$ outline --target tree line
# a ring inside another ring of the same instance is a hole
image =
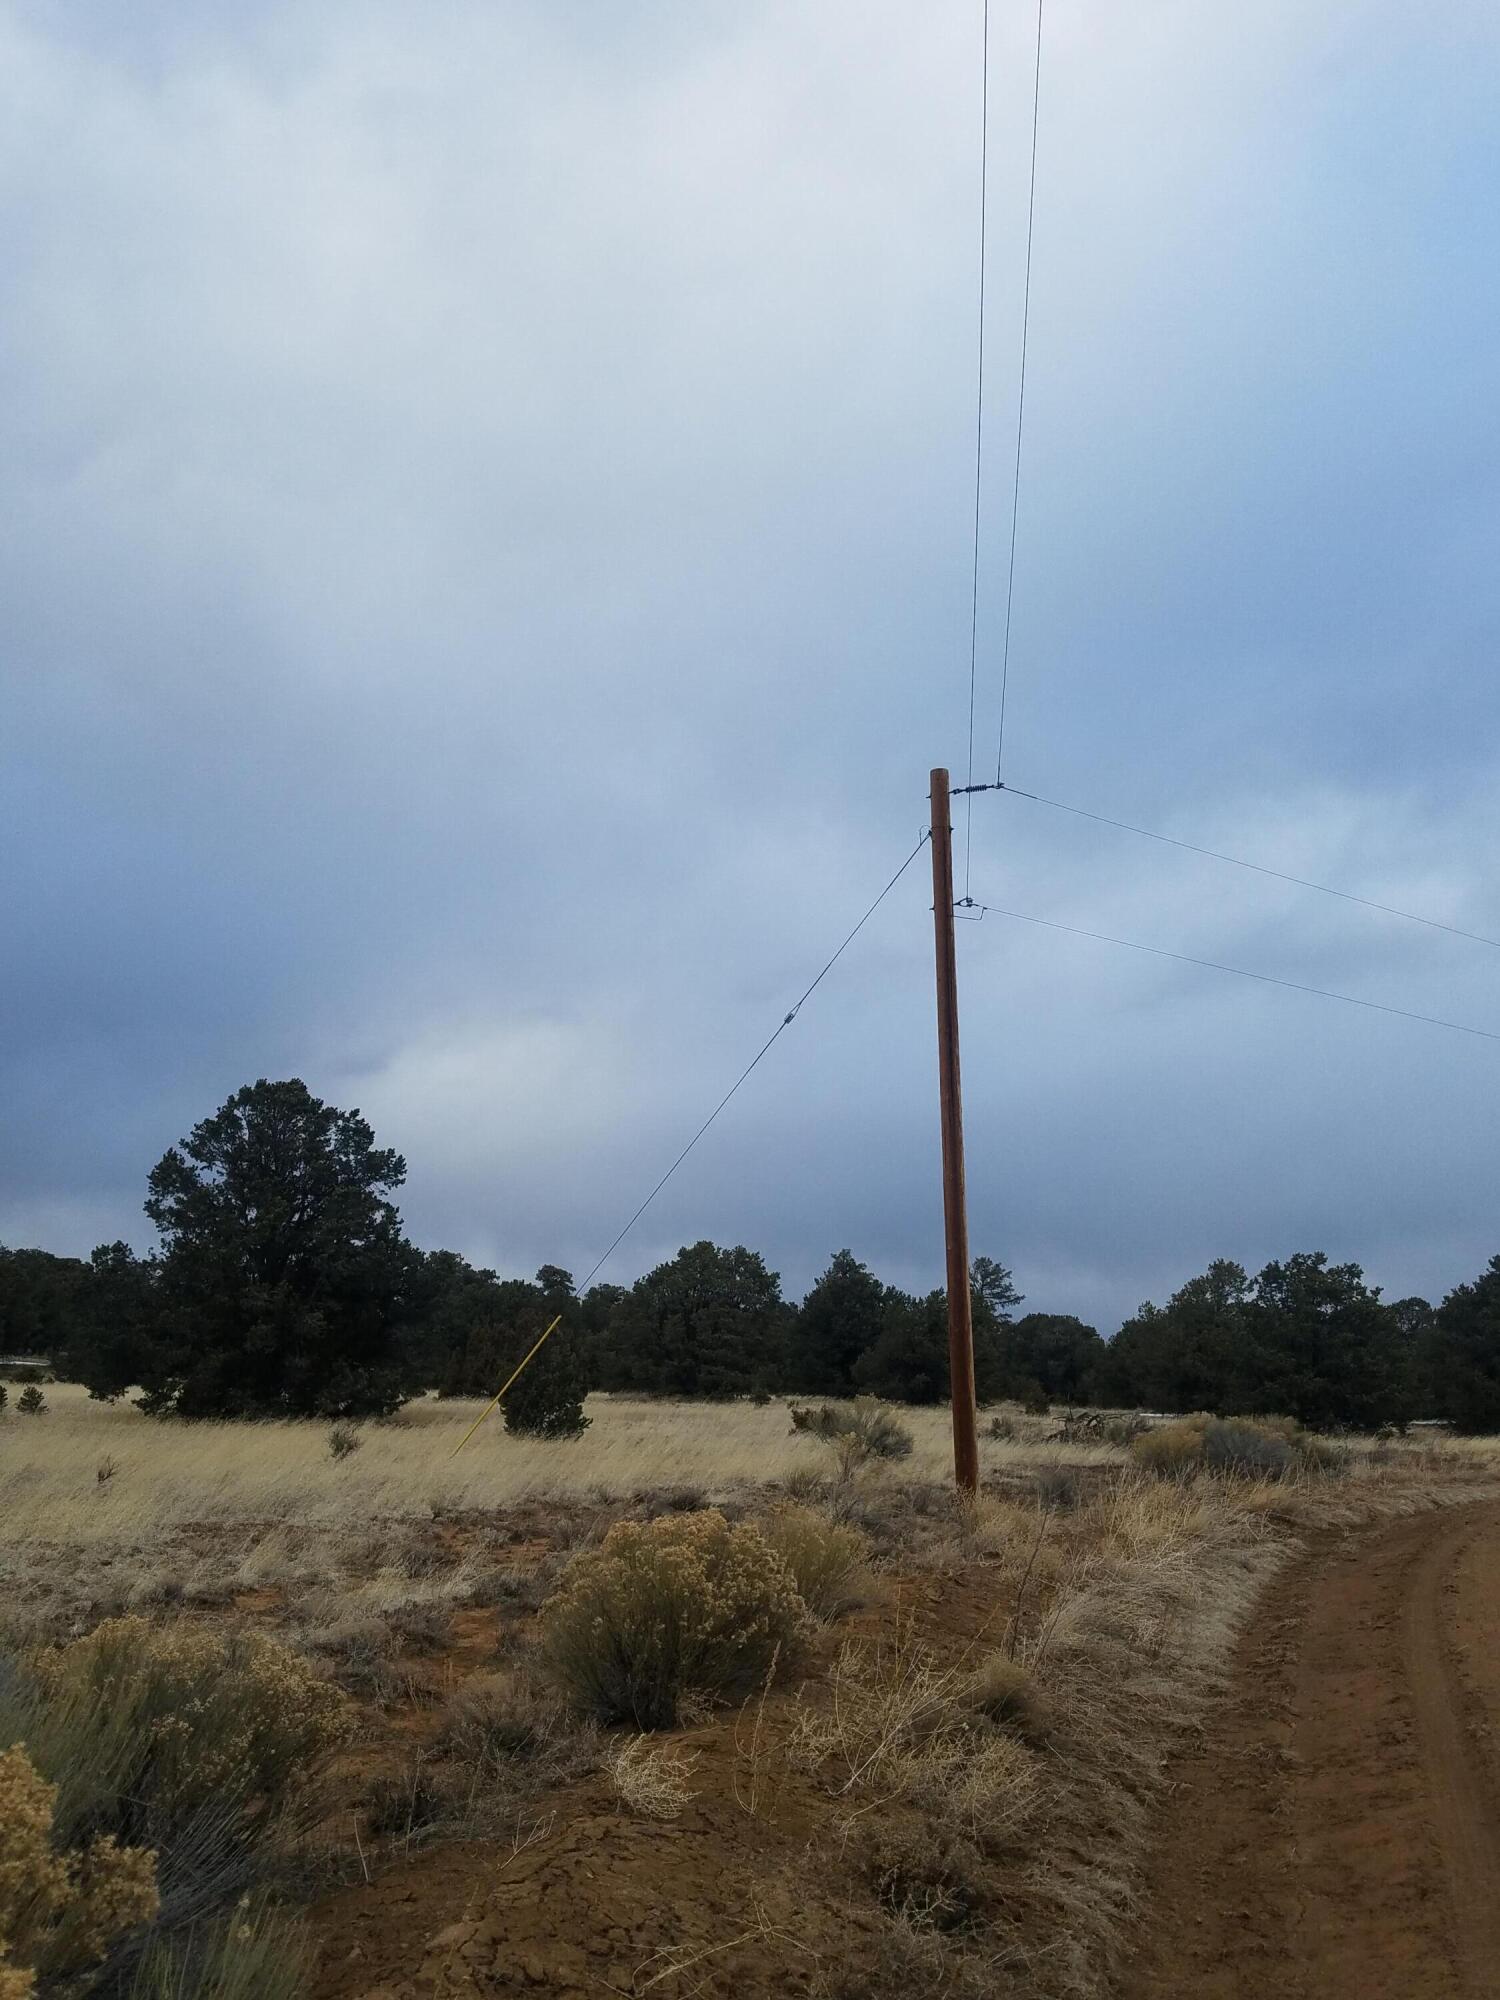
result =
[[[779,1277],[754,1250],[698,1241],[628,1286],[597,1284],[580,1297],[567,1270],[544,1264],[531,1281],[502,1277],[444,1249],[425,1253],[407,1241],[392,1199],[406,1172],[399,1154],[379,1148],[365,1119],[320,1102],[300,1081],[260,1082],[240,1090],[152,1168],[145,1206],[160,1245],[143,1257],[121,1242],[100,1246],[86,1262],[32,1250],[0,1250],[0,1354],[48,1353],[56,1371],[108,1399],[134,1390],[147,1413],[189,1417],[386,1416],[415,1394],[491,1395],[554,1319],[558,1323],[505,1401],[510,1428],[548,1437],[578,1433],[588,1389],[685,1398],[876,1395],[894,1401],[935,1404],[948,1398],[947,1301],[942,1288],[918,1296],[883,1282],[848,1249],[840,1249],[800,1303],[783,1298]],[[1279,1411],[1315,1428],[1396,1426],[1425,1415],[1471,1431],[1500,1430],[1500,1257],[1435,1307],[1416,1297],[1386,1303],[1357,1266],[1302,1252],[1251,1275],[1220,1260],[1161,1305],[1146,1304],[1108,1341],[1073,1315],[1026,1312],[1007,1268],[990,1257],[975,1258],[971,1276],[979,1399],[1247,1413]]]

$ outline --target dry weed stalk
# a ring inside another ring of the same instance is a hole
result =
[[[765,1705],[779,1665],[780,1647],[773,1655],[758,1695],[754,1698],[755,1718],[747,1748],[743,1737],[745,1715],[752,1703],[748,1702],[741,1709],[735,1725],[736,1766],[733,1781],[735,1800],[749,1816],[756,1817],[760,1808],[762,1786],[767,1777],[768,1754],[763,1745]],[[749,1773],[748,1787],[742,1786],[741,1771],[747,1765]]]
[[[626,1741],[609,1756],[605,1766],[621,1805],[642,1816],[659,1820],[675,1819],[694,1796],[688,1781],[700,1760],[699,1753],[642,1734]]]
[[[774,1943],[783,1945],[801,1957],[812,1959],[817,1967],[821,1965],[820,1954],[804,1940],[772,1921],[758,1898],[751,1902],[755,1920],[749,1928],[728,1939],[690,1951],[671,1946],[661,1947],[636,1970],[632,1988],[634,1994],[642,1995],[673,1976],[682,1979],[696,1967],[752,1943]],[[702,1993],[705,1981],[701,1975],[681,1989],[687,1994]]]

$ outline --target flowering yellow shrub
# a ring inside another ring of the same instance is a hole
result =
[[[778,1655],[784,1664],[807,1635],[809,1618],[788,1565],[755,1526],[731,1526],[720,1512],[709,1511],[614,1526],[598,1550],[576,1557],[541,1615],[543,1663],[579,1706],[608,1722],[630,1720],[641,1730],[673,1726],[684,1694],[743,1695],[764,1681]]]
[[[158,1627],[137,1616],[107,1620],[83,1638],[33,1657],[29,1667],[52,1716],[70,1717],[95,1769],[107,1774],[113,1796],[139,1805],[151,1822],[173,1823],[211,1799],[274,1805],[311,1758],[346,1734],[350,1710],[346,1698],[289,1649],[262,1634],[225,1634],[184,1624]]]
[[[37,1773],[19,1745],[0,1754],[0,2000],[25,2000],[33,1992],[33,1970],[68,1973],[98,1962],[115,1939],[156,1914],[155,1856],[146,1850],[120,1847],[107,1835],[76,1854],[58,1853],[53,1846],[53,1814],[57,1790]]]

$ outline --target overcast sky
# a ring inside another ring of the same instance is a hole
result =
[[[916,840],[932,764],[966,767],[981,0],[493,0],[0,3],[0,774],[4,804],[0,1240],[76,1253],[121,1234],[145,1248],[144,1176],[163,1150],[244,1081],[297,1074],[405,1153],[410,1233],[514,1273],[550,1260],[585,1269]],[[1048,0],[1005,776],[1011,783],[1500,937],[1500,337],[1500,17],[1489,0],[1416,8],[1373,0]],[[1030,1305],[1114,1325],[1206,1265],[1322,1248],[1399,1294],[1440,1295],[1497,1252],[1497,1045],[990,917],[959,935],[973,1246],[1009,1262]],[[699,1236],[760,1247],[797,1294],[840,1244],[908,1285],[942,1280],[929,891],[923,856],[602,1275],[622,1282]],[[1500,1030],[1500,952],[991,794],[973,809],[974,896],[1054,920]],[[992,776],[1013,449],[1033,17],[1028,0],[992,0],[989,318],[976,776]]]

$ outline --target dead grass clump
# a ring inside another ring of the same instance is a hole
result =
[[[661,1821],[677,1818],[693,1796],[689,1780],[699,1760],[699,1754],[669,1743],[654,1742],[649,1736],[639,1735],[616,1747],[606,1761],[606,1769],[622,1806],[639,1815]]]
[[[633,1496],[635,1504],[641,1508],[644,1519],[650,1521],[666,1515],[700,1512],[708,1505],[708,1493],[701,1485],[677,1485],[661,1489],[640,1488]]]
[[[1060,1463],[1039,1466],[1034,1476],[1034,1487],[1038,1504],[1049,1511],[1071,1511],[1081,1504],[1087,1489],[1087,1474],[1083,1468]]]
[[[54,1841],[54,1814],[59,1789],[38,1773],[20,1746],[0,1753],[0,1997],[22,2000],[33,1991],[35,1974],[63,1977],[97,1964],[120,1936],[153,1918],[159,1906],[155,1877],[156,1855],[145,1849],[120,1847],[110,1835],[95,1836],[86,1847],[60,1851]]]
[[[513,1776],[521,1765],[536,1767],[540,1776],[554,1782],[592,1760],[593,1737],[587,1725],[582,1726],[525,1672],[510,1672],[480,1676],[463,1684],[448,1700],[437,1738],[437,1749],[477,1772]]]
[[[914,1929],[949,1933],[973,1927],[986,1900],[985,1863],[974,1843],[937,1822],[872,1827],[865,1835],[861,1867],[885,1913]]]
[[[535,1614],[555,1589],[566,1566],[567,1557],[559,1553],[549,1553],[529,1563],[511,1563],[480,1571],[473,1577],[468,1590],[468,1602],[473,1605],[490,1606],[525,1614]]]
[[[450,1611],[440,1603],[418,1601],[395,1608],[389,1615],[388,1622],[393,1637],[408,1651],[424,1654],[440,1652],[447,1643],[452,1621]]]
[[[632,1721],[641,1730],[672,1727],[685,1694],[743,1696],[762,1683],[778,1655],[784,1665],[806,1639],[808,1616],[789,1568],[758,1528],[746,1522],[732,1527],[721,1513],[712,1511],[644,1523],[617,1522],[599,1549],[574,1558],[558,1591],[542,1610],[540,1656],[543,1667],[577,1707],[604,1722]]]
[[[450,1774],[438,1770],[421,1757],[413,1759],[403,1772],[383,1775],[373,1780],[365,1796],[364,1815],[367,1834],[375,1838],[406,1843],[460,1817],[460,1793]]]
[[[975,1711],[967,1695],[972,1670],[966,1659],[947,1663],[913,1633],[909,1619],[887,1641],[846,1643],[836,1658],[824,1698],[801,1700],[788,1747],[793,1761],[817,1774],[834,1795],[850,1801],[851,1818],[899,1800],[924,1808],[947,1829],[991,1849],[1005,1846],[1026,1823],[1038,1799],[1039,1779],[1034,1756],[1018,1739],[995,1732]]]
[[[973,1672],[967,1689],[970,1704],[992,1723],[1011,1730],[1028,1742],[1041,1742],[1047,1735],[1046,1704],[1031,1667],[998,1649],[986,1656]]]
[[[792,1503],[775,1508],[760,1524],[763,1534],[788,1567],[804,1602],[816,1618],[830,1620],[861,1603],[868,1580],[869,1539],[857,1528],[836,1522],[813,1509]]]
[[[373,1613],[351,1608],[304,1632],[301,1642],[310,1652],[326,1660],[340,1684],[352,1693],[380,1699],[395,1690],[396,1680],[393,1659],[393,1636],[385,1621]]]

